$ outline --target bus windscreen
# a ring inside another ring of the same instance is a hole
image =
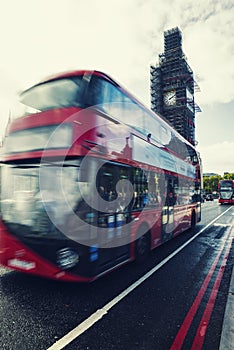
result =
[[[77,77],[69,78],[59,79],[47,82],[37,85],[21,94],[19,101],[13,108],[11,112],[11,117],[14,119],[27,115],[44,111],[57,108],[74,107],[83,107],[83,76],[75,76]]]

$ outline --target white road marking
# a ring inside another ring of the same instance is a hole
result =
[[[210,226],[214,224],[217,220],[230,210],[233,207],[229,207],[229,208],[208,224],[197,233],[181,246],[162,261],[147,273],[121,293],[103,307],[103,308],[99,309],[89,317],[76,327],[59,340],[55,342],[52,346],[51,346],[46,350],[61,350],[79,336],[87,330],[94,324],[107,314],[109,310],[136,288],[157,271],[182,250]]]
[[[230,224],[226,224],[218,223],[214,223],[214,225],[212,226],[219,227],[228,227],[232,225]]]

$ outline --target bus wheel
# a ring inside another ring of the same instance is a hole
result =
[[[141,262],[145,261],[150,251],[150,236],[149,232],[148,232],[136,240],[135,245],[135,258],[137,263],[141,263]]]
[[[191,223],[191,230],[193,230],[195,228],[196,224],[196,216],[195,211],[192,212]]]

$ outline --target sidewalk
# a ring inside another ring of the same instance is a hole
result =
[[[224,318],[222,331],[219,350],[233,350],[234,348],[234,269],[233,269],[228,295]]]

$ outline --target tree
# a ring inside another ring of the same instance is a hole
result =
[[[234,180],[234,173],[225,173],[223,177],[219,175],[211,176],[204,176],[203,179],[203,186],[205,193],[210,193],[217,192],[218,190],[218,183],[220,180],[229,179]]]
[[[234,180],[234,173],[224,173],[223,179],[227,179]]]
[[[210,193],[217,192],[218,188],[218,182],[223,178],[219,175],[215,175],[210,177],[204,176],[203,181],[203,185],[205,193]]]

